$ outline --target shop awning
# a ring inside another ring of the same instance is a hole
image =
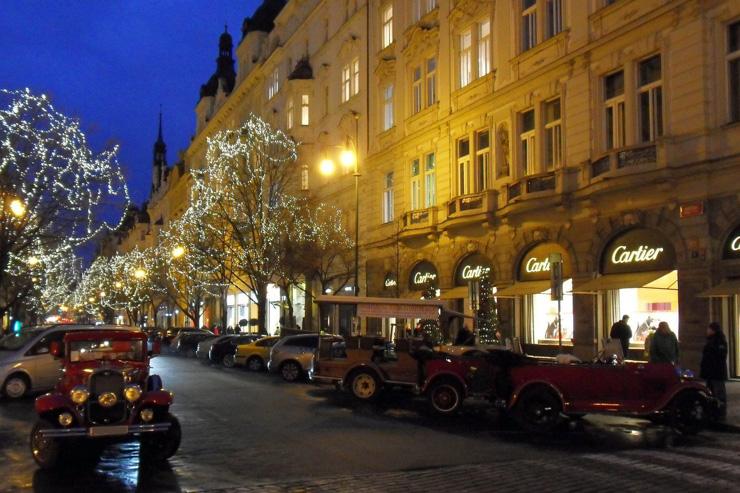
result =
[[[468,298],[469,294],[469,288],[466,286],[459,286],[454,288],[448,289],[442,289],[440,294],[439,299],[447,300],[452,299],[459,299]]]
[[[539,281],[531,281],[519,282],[505,288],[499,289],[496,294],[496,297],[511,298],[518,296],[541,293],[550,289],[550,280],[541,280]]]
[[[736,295],[740,295],[740,279],[731,279],[721,282],[721,283],[706,290],[698,295],[700,297],[724,297]]]
[[[645,272],[618,274],[607,274],[585,282],[581,284],[575,283],[573,289],[573,293],[595,293],[600,291],[643,287],[660,278],[668,274],[673,271],[652,271]]]

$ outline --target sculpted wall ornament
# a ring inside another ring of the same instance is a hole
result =
[[[493,10],[494,0],[459,0],[450,12],[448,19],[453,30],[460,28],[482,16],[486,13],[490,14]]]
[[[432,28],[427,28],[420,26],[414,26],[408,30],[405,36],[405,45],[402,51],[405,57],[412,60],[417,58],[424,52],[433,47],[436,53],[436,48],[439,43],[439,29],[436,25]]]
[[[509,134],[507,122],[503,122],[498,125],[496,134],[501,161],[499,167],[499,176],[508,176],[510,172],[510,161]]]

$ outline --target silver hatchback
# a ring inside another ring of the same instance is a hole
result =
[[[284,380],[293,382],[306,375],[312,365],[314,354],[318,345],[318,334],[313,334],[289,336],[282,338],[272,347],[267,367],[270,372],[280,373]],[[321,335],[322,348],[325,345],[343,344],[344,340],[341,336],[333,335]]]
[[[141,330],[135,327],[78,325],[58,325],[49,327],[29,328],[17,333],[12,333],[0,338],[0,394],[12,399],[17,399],[32,391],[45,391],[53,388],[61,375],[61,361],[50,354],[50,347],[52,342],[62,343],[65,333],[93,328],[98,329]]]

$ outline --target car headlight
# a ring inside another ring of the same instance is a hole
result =
[[[154,412],[153,410],[149,408],[145,408],[140,412],[140,416],[143,422],[150,422],[154,417]]]
[[[73,416],[70,413],[64,412],[58,416],[58,420],[59,424],[65,427],[67,427],[72,424],[73,420]]]
[[[71,389],[69,394],[70,398],[75,404],[80,405],[86,402],[89,397],[89,390],[85,386],[79,385]]]
[[[124,390],[124,395],[127,400],[132,403],[138,400],[142,396],[142,391],[140,386],[136,384],[132,384],[126,386]]]

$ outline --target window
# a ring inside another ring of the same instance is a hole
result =
[[[475,167],[474,188],[474,192],[480,192],[487,188],[489,168],[490,164],[490,132],[487,130],[477,132],[476,137],[476,158]]]
[[[393,41],[393,7],[390,3],[386,5],[382,12],[382,48],[388,47]]]
[[[729,113],[730,121],[735,122],[740,121],[740,20],[729,26],[728,31],[728,46],[727,53],[729,98],[730,109]]]
[[[272,73],[268,80],[268,100],[273,98],[277,94],[279,90],[279,69],[276,67]]]
[[[427,67],[426,79],[427,101],[427,106],[430,106],[436,103],[437,99],[436,94],[436,58],[432,58],[428,59],[426,63]]]
[[[412,113],[418,113],[422,108],[422,102],[423,98],[422,93],[422,82],[421,67],[417,67],[413,69],[412,76]]]
[[[466,195],[471,193],[471,181],[470,158],[470,140],[466,138],[458,140],[457,153],[458,183],[458,196]]]
[[[305,191],[310,189],[309,188],[309,173],[308,166],[304,164],[301,169],[301,190]]]
[[[341,92],[342,96],[341,100],[344,102],[348,101],[351,95],[351,73],[350,64],[345,64],[342,69],[342,88]]]
[[[393,181],[393,172],[390,172],[385,175],[384,182],[383,200],[382,209],[382,218],[384,224],[392,221],[394,216],[394,204]]]
[[[414,159],[411,164],[410,174],[411,178],[410,188],[411,192],[411,210],[416,210],[421,208],[421,187],[420,164],[419,159]]]
[[[491,51],[490,20],[485,20],[478,25],[478,78],[488,74],[491,70]]]
[[[417,22],[425,15],[433,10],[437,7],[437,0],[413,0],[412,7],[412,21]]]
[[[625,146],[624,76],[624,72],[621,70],[608,75],[604,79],[604,89],[605,147],[607,151],[616,148],[620,148]]]
[[[534,47],[537,43],[537,39],[536,0],[522,0],[522,51],[526,51]]]
[[[360,89],[360,65],[359,58],[354,58],[352,62],[352,95],[358,94]]]
[[[309,95],[305,94],[301,96],[301,126],[305,126],[309,125]]]
[[[562,21],[562,0],[546,0],[546,40],[554,36],[563,30]]]
[[[286,125],[289,130],[293,128],[293,100],[294,99],[290,98],[287,103],[286,113],[287,122],[286,120]]]
[[[469,29],[461,34],[460,39],[460,87],[464,87],[472,81],[472,52],[471,48],[472,38],[472,34]]]
[[[392,127],[394,123],[393,104],[393,85],[391,84],[386,86],[384,90],[383,101],[383,131],[388,130]]]
[[[548,171],[552,170],[561,166],[562,160],[562,139],[560,98],[544,103],[545,135],[545,163]]]
[[[520,125],[521,129],[520,138],[521,146],[520,165],[523,175],[535,174],[535,119],[534,110],[532,109],[521,113],[520,118]]]
[[[435,172],[436,164],[435,153],[426,154],[425,161],[425,207],[431,207],[436,205],[436,176]]]
[[[660,55],[656,55],[639,63],[638,70],[638,103],[639,125],[639,138],[641,142],[651,142],[662,135],[663,131],[662,108],[661,63],[661,59]]]

